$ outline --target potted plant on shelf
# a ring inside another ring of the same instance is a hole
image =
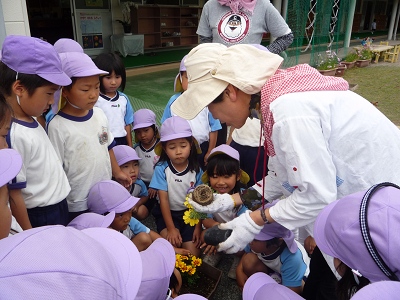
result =
[[[346,65],[347,69],[353,68],[357,59],[359,58],[358,54],[355,52],[349,52],[343,59],[340,63]]]
[[[122,0],[120,4],[122,15],[122,19],[115,20],[118,22],[121,24],[122,24],[125,35],[129,35],[132,34],[132,30],[130,14],[130,7],[135,5],[135,3],[131,1],[122,2]]]
[[[338,65],[338,59],[336,55],[333,51],[329,50],[328,51],[327,50],[324,58],[322,58],[320,54],[319,56],[319,60],[316,66],[316,69],[322,74],[326,76],[333,76],[336,74],[336,70]]]
[[[369,65],[371,61],[373,53],[372,52],[369,48],[370,47],[365,47],[361,50],[357,50],[358,58],[356,62],[356,66],[359,67],[365,67]]]

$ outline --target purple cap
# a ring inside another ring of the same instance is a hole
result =
[[[273,300],[305,300],[302,297],[288,288],[277,283],[276,281],[266,274],[261,272],[258,272],[249,277],[244,286],[243,293],[243,300],[262,300],[266,299],[266,294],[268,299]]]
[[[56,49],[57,53],[76,52],[84,53],[84,51],[82,47],[79,43],[72,39],[66,38],[61,38],[54,43],[54,48]]]
[[[340,259],[345,264],[354,270],[358,270],[361,274],[372,282],[384,280],[388,280],[388,278],[381,270],[372,258],[364,242],[360,226],[360,208],[361,202],[366,192],[362,191],[357,193],[351,194],[344,197],[331,203],[322,210],[316,220],[314,227],[314,237],[318,246],[322,252]],[[369,233],[377,251],[390,270],[400,277],[400,260],[397,253],[400,248],[400,237],[398,230],[400,223],[400,190],[393,187],[382,187],[372,194],[368,204],[368,208],[366,217],[369,225]]]
[[[174,83],[174,91],[177,92],[182,92],[184,91],[182,86],[182,82],[181,73],[182,71],[186,71],[186,68],[184,63],[187,56],[186,54],[182,59],[180,63],[180,65],[179,72],[175,78]]]
[[[179,296],[174,299],[176,300],[206,300],[208,299],[204,297],[196,294],[182,294],[184,295],[179,295]]]
[[[87,54],[78,52],[68,52],[66,53],[60,53],[61,63],[62,61],[62,67],[65,73],[70,77],[87,77],[97,75],[105,75],[109,73],[107,71],[101,70],[97,67],[93,61]]]
[[[152,110],[148,109],[141,109],[137,111],[133,114],[134,119],[134,123],[133,130],[153,126],[151,125],[156,125],[156,116],[154,112]]]
[[[103,213],[114,211],[117,213],[122,213],[128,211],[141,199],[131,196],[127,189],[117,182],[110,180],[105,180],[97,183],[90,189],[87,201],[89,211],[100,214],[105,214]]]
[[[170,278],[174,270],[176,261],[174,248],[172,246],[168,241],[162,238],[158,238],[145,250],[140,252],[143,266],[145,266],[143,269],[141,284],[135,299],[138,300],[145,300],[149,299],[156,300],[165,300],[169,286]]]
[[[5,38],[2,50],[2,62],[16,72],[26,74],[35,74],[48,81],[54,84],[62,86],[67,86],[72,83],[68,75],[64,73],[60,59],[58,54],[52,45],[37,38],[25,36],[10,35]]]
[[[392,281],[382,281],[373,283],[366,286],[357,291],[355,295],[351,297],[351,300],[389,300],[398,299],[400,292],[400,282]]]
[[[295,253],[297,251],[298,247],[294,239],[295,238],[293,232],[280,224],[276,222],[264,225],[260,232],[253,238],[260,241],[265,241],[270,240],[274,238],[282,238],[287,245],[288,248],[291,253]],[[269,208],[275,205],[279,200],[274,200],[273,202],[265,204],[265,208]]]
[[[67,226],[73,227],[79,230],[81,230],[89,228],[94,228],[98,227],[107,228],[111,225],[114,220],[115,216],[115,212],[113,211],[111,212],[105,216],[100,214],[94,213],[88,212],[90,213],[84,213],[74,218]]]
[[[1,149],[0,152],[0,187],[4,186],[6,184],[14,178],[15,178],[21,169],[22,165],[22,159],[19,153],[16,151],[12,149]]]
[[[4,239],[0,240],[0,258],[2,269],[0,279],[0,299],[27,299],[32,298],[49,299],[135,299],[142,278],[142,262],[138,250],[132,242],[119,232],[104,228],[92,228],[79,231],[72,227],[56,226],[44,226],[27,230]]]
[[[163,142],[172,140],[180,138],[191,137],[192,135],[192,131],[190,125],[188,121],[178,116],[174,116],[165,120],[161,127],[160,134],[161,136],[160,141]]]
[[[141,159],[133,148],[126,145],[118,145],[112,148],[118,164],[120,166],[130,161],[134,161],[141,160]]]

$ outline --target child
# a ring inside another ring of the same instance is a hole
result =
[[[80,214],[87,211],[87,198],[90,188],[96,183],[102,180],[111,179],[112,176],[125,185],[130,185],[131,179],[121,171],[117,163],[112,149],[115,144],[112,134],[109,129],[107,118],[102,110],[94,106],[99,96],[99,74],[108,74],[105,71],[98,69],[89,56],[83,53],[75,52],[60,53],[64,71],[72,78],[73,83],[63,89],[62,95],[66,103],[48,125],[48,135],[62,163],[72,189],[67,198],[69,211],[69,219],[71,220]]]
[[[135,140],[138,142],[133,146],[141,160],[139,163],[140,167],[140,177],[147,186],[149,198],[145,204],[146,208],[150,212],[153,208],[156,202],[157,191],[149,187],[150,182],[153,175],[155,164],[158,162],[159,156],[155,154],[154,150],[159,141],[160,141],[158,129],[156,125],[156,116],[154,112],[148,109],[140,109],[134,113],[134,124],[133,129],[135,133]]]
[[[173,246],[180,247],[189,250],[191,254],[198,256],[200,252],[198,248],[200,243],[201,222],[194,227],[184,223],[183,218],[184,213],[187,209],[184,203],[188,189],[201,183],[202,172],[198,165],[196,142],[188,122],[180,117],[171,117],[165,121],[161,128],[161,143],[156,145],[155,152],[160,155],[159,161],[156,165],[150,187],[158,190],[159,204],[154,207],[153,211],[158,231],[162,237],[166,238]]]
[[[240,188],[245,188],[247,183],[249,180],[249,175],[240,169],[240,157],[238,151],[225,144],[222,144],[212,150],[207,160],[206,170],[203,175],[202,178],[203,183],[209,184],[216,193],[222,194],[226,193],[231,194],[239,192]],[[216,225],[230,221],[246,210],[242,205],[231,210],[213,214],[207,219],[203,220],[203,225],[206,229],[202,233],[202,241],[204,241],[204,235],[207,229]],[[208,256],[204,259],[215,265],[217,264],[221,257],[220,253],[216,253],[216,247],[204,243],[200,246],[204,249],[203,254],[215,254],[213,257]],[[235,272],[238,262],[239,264],[240,256],[244,253],[240,252],[234,257],[234,261],[228,273],[229,278],[235,279]]]
[[[132,197],[128,191],[123,186],[116,182],[111,180],[105,180],[97,183],[91,188],[88,197],[87,203],[89,211],[103,215],[115,211],[115,217],[110,227],[122,233],[130,239],[135,244],[139,251],[146,249],[152,242],[151,236],[149,235],[150,229],[145,226],[136,219],[132,217],[132,210],[139,200],[139,198]]]
[[[62,168],[62,164],[50,142],[43,127],[38,124],[34,117],[40,116],[54,101],[54,94],[60,87],[71,83],[71,79],[63,72],[60,59],[53,46],[39,39],[25,36],[16,36],[12,35],[5,38],[2,51],[2,61],[0,65],[0,88],[13,112],[13,117],[10,130],[7,139],[8,146],[16,150],[21,154],[23,161],[23,167],[16,178],[9,186],[11,202],[11,209],[16,219],[23,229],[52,224],[68,225],[68,212],[67,203],[65,199],[70,191],[68,180]]]
[[[202,169],[204,170],[206,160],[211,150],[216,146],[217,138],[217,134],[221,127],[219,120],[214,119],[206,106],[194,119],[188,121],[192,130],[193,136],[199,144],[202,151],[202,154],[198,156],[199,163]],[[184,63],[186,56],[181,60],[179,72],[175,79],[174,86],[174,91],[178,92],[171,97],[166,106],[161,121],[161,125],[167,118],[177,115],[172,112],[171,107],[172,103],[187,89],[188,83],[188,79],[186,69]]]
[[[13,179],[19,172],[22,166],[22,159],[18,152],[12,149],[1,149],[0,152],[0,239],[2,239],[9,236],[13,227],[12,225],[13,221],[9,206],[9,195],[7,185],[7,183]]]
[[[132,196],[140,198],[138,202],[133,208],[132,212],[134,217],[139,220],[143,220],[148,216],[149,212],[145,205],[144,205],[148,199],[148,195],[147,188],[143,181],[139,179],[140,175],[139,160],[141,160],[134,149],[128,146],[124,145],[119,145],[113,148],[116,159],[118,164],[123,172],[130,177],[132,181],[132,185],[127,188]]]
[[[108,119],[111,132],[117,145],[127,145],[132,147],[132,140],[131,125],[133,122],[133,110],[128,97],[122,93],[125,87],[126,81],[126,73],[124,65],[120,57],[114,53],[102,53],[95,58],[94,61],[98,68],[107,71],[108,74],[100,78],[100,95],[95,105],[103,110]]]
[[[281,275],[282,284],[297,293],[301,295],[304,284],[304,278],[308,276],[309,270],[309,258],[304,248],[294,238],[293,232],[287,229],[278,223],[266,224],[263,228],[260,233],[255,236],[253,241],[250,243],[251,253],[244,254],[242,258],[237,273],[243,272],[242,276],[237,276],[241,279],[236,281],[242,289],[246,279],[256,272],[272,273],[275,272]],[[271,204],[267,205],[267,207],[273,206],[276,201]]]

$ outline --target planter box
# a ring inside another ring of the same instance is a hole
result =
[[[357,61],[349,62],[343,61],[340,63],[346,65],[347,69],[350,69],[354,67],[356,62]]]
[[[345,71],[347,68],[348,67],[344,64],[340,64],[336,70],[335,76],[343,77],[342,76],[344,75]]]
[[[356,66],[361,68],[362,67],[366,67],[370,64],[371,60],[372,59],[367,59],[369,60],[357,60],[356,62]]]
[[[208,299],[212,299],[212,297],[219,283],[222,276],[222,270],[216,268],[203,261],[202,266],[198,267],[197,272],[199,272],[200,277],[196,286],[187,286],[185,282],[183,284],[181,289],[180,294],[194,293],[202,296]],[[206,279],[212,281],[212,287],[209,287],[206,292],[205,288],[206,287],[202,288],[202,284],[207,284],[207,288],[209,285],[202,277],[203,276],[209,277]]]
[[[335,76],[336,72],[336,67],[335,69],[323,70],[318,70],[322,75],[327,76]]]

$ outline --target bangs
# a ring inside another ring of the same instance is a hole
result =
[[[235,159],[225,154],[218,154],[213,156],[208,160],[207,167],[207,172],[211,178],[214,174],[218,176],[223,176],[228,175],[239,174],[240,168],[239,162]]]

